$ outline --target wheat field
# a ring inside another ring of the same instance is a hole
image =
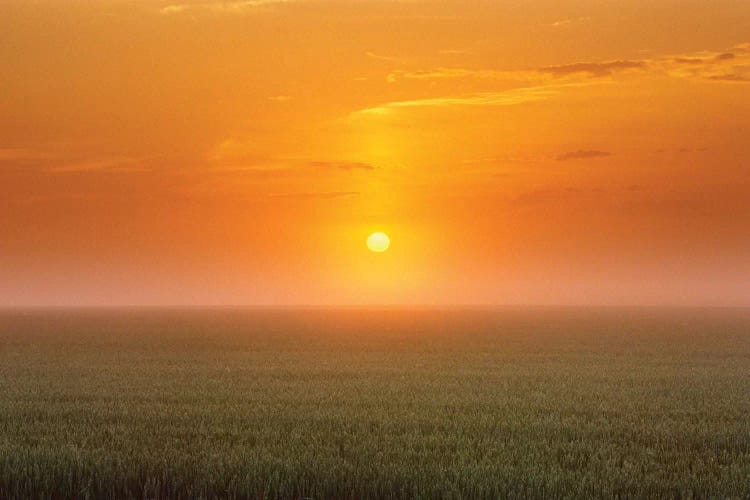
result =
[[[610,497],[750,497],[750,311],[738,309],[628,309],[503,308],[497,309],[353,309],[11,310],[0,312],[0,498],[98,497],[361,498]]]

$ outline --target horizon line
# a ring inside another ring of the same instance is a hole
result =
[[[298,304],[48,304],[36,304],[0,305],[0,311],[67,310],[125,310],[129,309],[154,310],[237,310],[241,309],[256,310],[462,310],[521,309],[670,309],[750,309],[750,304],[700,304],[678,303],[627,303],[617,304],[595,303],[475,303],[443,303],[399,304],[379,303],[367,304],[307,304]]]

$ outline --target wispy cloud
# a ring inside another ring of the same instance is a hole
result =
[[[389,83],[394,83],[402,79],[425,80],[450,79],[471,78],[489,78],[498,79],[503,77],[507,72],[488,70],[474,70],[462,68],[451,68],[440,67],[429,70],[425,70],[409,71],[399,70],[391,72],[386,78]],[[510,77],[514,76],[510,73]]]
[[[398,58],[375,53],[371,51],[368,51],[364,54],[369,58],[381,61],[396,63],[400,64],[404,62],[403,59]]]
[[[736,74],[724,74],[722,75],[713,75],[708,77],[709,80],[714,81],[722,82],[739,83],[750,83],[750,76],[744,76]]]
[[[617,61],[595,62],[589,62],[543,67],[537,70],[539,72],[549,74],[556,76],[563,76],[579,74],[585,74],[596,77],[609,76],[616,72],[620,72],[630,70],[640,70],[645,68],[646,64],[644,61],[632,60],[615,60]]]
[[[441,49],[443,50],[438,50],[437,53],[441,55],[460,55],[469,54],[473,52],[467,49]]]
[[[391,85],[405,79],[430,81],[444,79],[483,79],[498,80],[506,89],[498,91],[395,101],[359,110],[353,114],[387,114],[397,109],[460,106],[507,106],[548,99],[560,93],[563,87],[590,85],[603,81],[607,82],[609,77],[628,74],[649,74],[680,78],[693,78],[709,82],[750,83],[750,43],[744,43],[725,50],[667,56],[636,60],[627,59],[595,62],[581,62],[520,70],[475,69],[439,67],[425,70],[393,70],[386,78]],[[560,160],[600,157],[602,152],[580,151],[561,156]]]
[[[0,148],[0,167],[31,169],[55,174],[108,171],[115,172],[128,172],[144,170],[148,167],[148,163],[157,157],[151,156],[144,156],[110,155],[93,153],[87,154],[76,151],[68,151],[67,150],[48,146],[37,149],[31,148]]]
[[[743,82],[750,81],[750,52],[747,48],[748,44],[742,44],[723,51],[706,51],[695,53],[678,55],[662,58],[656,58],[649,61],[650,67],[655,71],[660,71],[672,77],[698,79],[716,82]]]
[[[394,110],[406,108],[446,107],[463,106],[509,106],[546,99],[557,94],[557,91],[551,88],[539,87],[531,87],[527,88],[519,88],[506,91],[477,93],[460,96],[451,96],[390,102],[381,105],[360,110],[356,113],[375,114],[386,114]]]
[[[262,7],[286,3],[298,0],[218,0],[217,1],[197,2],[186,2],[167,5],[160,9],[161,14],[168,15],[173,15],[193,11],[206,11],[216,13],[241,13]]]
[[[375,171],[377,167],[369,163],[351,160],[319,160],[303,158],[278,158],[258,156],[251,153],[237,154],[228,155],[216,155],[212,158],[210,170],[216,172],[238,173],[259,179],[267,179],[318,175],[340,171],[352,172],[357,171]]]
[[[624,72],[644,70],[647,64],[644,60],[616,60],[615,61],[593,62],[585,62],[553,66],[549,66],[524,70],[503,70],[454,68],[440,67],[428,70],[407,71],[399,70],[391,72],[387,77],[388,83],[394,83],[403,79],[428,80],[449,79],[488,79],[522,81],[545,81],[551,79],[560,79],[572,77],[587,78],[593,77],[598,78]]]
[[[585,23],[591,21],[591,17],[579,17],[577,18],[570,18],[560,19],[550,23],[545,24],[544,26],[552,27],[556,28],[568,26],[575,24]]]
[[[628,59],[605,61],[587,61],[527,69],[507,70],[440,67],[422,70],[402,70],[392,71],[387,77],[388,83],[395,83],[401,80],[479,79],[490,79],[541,84],[550,81],[581,82],[624,74],[658,74],[681,78],[694,78],[708,81],[727,82],[745,82],[750,80],[750,43],[743,43],[722,51],[707,51],[641,59]]]

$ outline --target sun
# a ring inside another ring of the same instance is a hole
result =
[[[390,244],[390,239],[388,235],[382,232],[374,232],[368,236],[367,241],[367,246],[370,250],[374,252],[379,253],[385,252],[389,248]]]

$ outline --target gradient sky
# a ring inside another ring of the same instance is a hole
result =
[[[750,305],[750,3],[746,0],[588,0],[484,1],[354,0],[100,1],[2,0],[0,14],[0,305],[235,304],[699,304]],[[391,235],[392,249],[380,255],[367,251],[365,237],[378,229]]]

